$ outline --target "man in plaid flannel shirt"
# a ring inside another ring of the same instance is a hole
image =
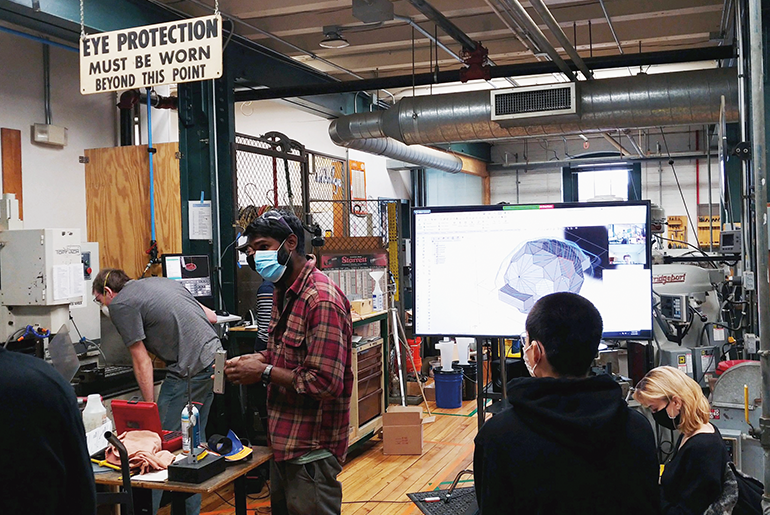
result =
[[[304,256],[304,229],[299,219],[287,212],[269,211],[250,223],[245,232],[248,242],[237,248],[246,252],[250,266],[276,286],[267,350],[227,360],[225,371],[228,379],[237,384],[252,384],[260,380],[267,385],[268,437],[274,456],[270,471],[272,515],[295,514],[340,514],[342,495],[341,483],[337,479],[348,445],[350,400],[353,383],[351,364],[351,344],[352,326],[349,303],[342,291],[324,274],[315,268],[315,256]]]

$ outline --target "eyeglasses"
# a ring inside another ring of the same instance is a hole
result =
[[[283,226],[292,233],[294,233],[292,229],[281,214],[281,213],[275,210],[270,210],[262,214],[260,218],[267,220],[274,220]]]
[[[523,352],[524,348],[525,348],[529,346],[530,342],[529,337],[527,332],[522,332],[519,337],[520,348]]]

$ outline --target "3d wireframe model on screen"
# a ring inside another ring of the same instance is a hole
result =
[[[516,308],[522,313],[528,313],[538,299],[550,293],[566,291],[579,294],[586,276],[595,276],[594,268],[601,265],[601,257],[587,251],[576,243],[565,239],[544,238],[524,242],[502,262],[498,278],[502,277],[504,284],[498,289],[498,296],[500,300]]]

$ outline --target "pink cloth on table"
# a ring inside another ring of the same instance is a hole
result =
[[[126,448],[129,460],[129,466],[132,471],[138,469],[140,474],[160,470],[165,470],[176,459],[173,454],[161,448],[161,438],[157,433],[145,430],[136,430],[122,433],[118,438]],[[121,462],[117,449],[110,445],[106,452],[106,459],[109,463],[120,466]]]

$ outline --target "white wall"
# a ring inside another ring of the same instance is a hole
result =
[[[473,205],[478,205],[483,203],[482,182],[482,177],[461,173],[453,174],[433,169],[427,169],[425,174],[426,204],[430,206]]]
[[[152,135],[153,145],[179,141],[179,130],[178,114],[176,110],[166,109],[153,109],[150,115],[152,120]],[[140,105],[140,128],[141,144],[148,144],[147,123],[147,105]],[[156,86],[155,91],[160,97],[177,96],[177,91],[176,86],[172,86]]]
[[[516,174],[514,170],[491,172],[491,204],[503,201],[514,203],[562,202],[562,179],[560,166],[552,169],[520,170],[518,175],[519,199],[516,192]],[[553,138],[549,140],[535,139],[495,145],[492,149],[493,162],[504,162],[507,156],[509,162],[522,161],[538,162],[552,160],[562,160],[586,151],[609,151],[614,150],[604,138],[597,136],[589,136],[589,150],[583,149],[583,140],[573,137],[568,139],[566,145],[561,138]],[[642,163],[642,198],[648,199],[664,208],[667,216],[687,214],[672,168],[665,157],[660,163],[660,172],[658,161]],[[700,204],[708,204],[708,171],[706,159],[699,160],[699,188],[696,187],[696,164],[694,160],[675,160],[674,165],[686,204],[693,221],[697,224],[697,190],[700,190]],[[666,131],[665,143],[659,131],[654,131],[640,142],[643,151],[657,152],[656,143],[660,142],[662,154],[666,154],[666,142],[670,153],[695,152],[695,128]],[[716,159],[712,156],[712,203],[719,204],[719,183]],[[625,137],[622,141],[626,149],[633,153],[633,149]],[[688,241],[697,241],[691,229]]]
[[[387,170],[386,165],[386,158],[370,154],[355,150],[349,150],[349,159],[366,163],[366,177],[367,197],[374,199],[381,197],[388,198],[408,199],[412,198],[411,176],[409,171],[395,171]]]
[[[80,229],[86,239],[85,170],[78,158],[89,148],[110,147],[115,145],[116,108],[114,94],[81,95],[79,89],[79,71],[78,54],[54,47],[50,48],[51,78],[51,108],[53,125],[68,127],[68,144],[65,148],[49,147],[32,143],[30,127],[34,123],[45,123],[42,44],[0,31],[0,127],[21,130],[22,154],[23,211],[25,228],[63,227]]]
[[[328,134],[329,120],[294,107],[280,101],[238,102],[235,107],[235,131],[257,137],[269,131],[278,131],[301,143],[309,150],[347,159],[347,149],[334,144]],[[380,197],[391,198],[411,198],[411,184],[409,172],[389,172],[386,168],[386,158],[353,150],[349,150],[349,159],[364,162],[366,166],[367,197],[375,199]]]

